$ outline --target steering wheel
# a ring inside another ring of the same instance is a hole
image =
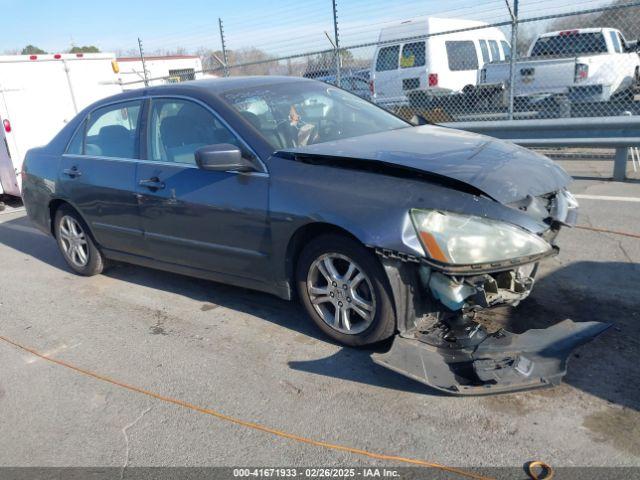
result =
[[[319,132],[320,136],[323,140],[328,140],[342,138],[343,132],[339,125],[337,121],[333,119],[325,119]]]

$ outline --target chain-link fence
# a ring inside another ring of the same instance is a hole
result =
[[[409,0],[380,4],[357,0],[307,0],[292,7],[218,21],[217,32],[209,30],[200,41],[217,41],[219,49],[197,48],[205,74],[223,76],[250,75],[288,75],[308,77],[339,86],[407,118],[419,115],[436,122],[476,120],[607,116],[640,114],[640,58],[637,41],[640,36],[640,1],[623,0],[567,2],[563,0],[494,0],[476,4],[463,0],[453,0],[444,8],[425,9],[425,2]],[[167,52],[176,39],[156,39]]]

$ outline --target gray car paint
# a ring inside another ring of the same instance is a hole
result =
[[[419,127],[395,130],[311,145],[285,151],[307,154],[363,159],[401,166],[452,178],[473,186],[499,202],[508,203],[523,199],[529,195],[536,196],[557,191],[570,183],[571,179],[563,169],[546,157],[519,146],[489,137],[447,128],[426,125]]]
[[[84,110],[45,147],[29,151],[25,160],[24,201],[30,216],[41,229],[51,232],[50,203],[66,201],[80,211],[99,244],[110,241],[104,232],[122,226],[131,230],[128,235],[142,237],[141,250],[127,247],[126,233],[106,250],[109,257],[271,292],[285,298],[291,298],[291,243],[297,232],[312,225],[324,224],[344,229],[364,244],[418,256],[425,254],[418,243],[407,238],[410,208],[435,208],[479,215],[513,223],[538,234],[549,226],[493,199],[509,200],[527,193],[547,192],[565,186],[570,178],[550,161],[503,141],[488,142],[486,137],[430,127],[417,127],[305,147],[298,151],[356,157],[359,147],[364,158],[398,164],[463,181],[486,192],[487,196],[416,178],[400,178],[375,172],[313,165],[276,155],[258,131],[222,100],[221,95],[242,87],[288,82],[310,82],[314,80],[279,77],[252,77],[189,82],[129,92],[102,100]],[[157,96],[183,96],[207,104],[224,119],[259,157],[258,171],[265,165],[269,173],[256,177],[234,173],[214,174],[188,167],[176,171],[143,161],[130,160],[136,174],[111,172],[86,157],[82,159],[62,155],[70,138],[87,113],[108,103]],[[156,196],[137,187],[137,180],[154,172],[170,185]],[[119,183],[116,198],[92,188],[86,181],[98,175],[103,183]],[[67,178],[59,172],[82,162],[83,177]],[[519,173],[506,162],[510,151],[516,158],[516,165],[527,170]],[[216,182],[222,187],[216,194]]]

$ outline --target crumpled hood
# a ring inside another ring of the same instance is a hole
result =
[[[511,143],[482,135],[447,128],[431,126],[420,126],[400,129],[289,149],[283,151],[301,154],[369,160],[452,178],[470,185],[503,204],[511,203],[529,196],[536,196],[560,190],[571,182],[571,177],[560,167],[546,157]]]

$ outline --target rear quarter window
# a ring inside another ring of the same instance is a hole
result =
[[[478,70],[478,59],[475,46],[473,41],[445,41],[449,68],[451,71]]]
[[[398,68],[398,61],[400,48],[399,45],[393,45],[395,46],[384,47],[379,50],[378,55],[376,62],[376,71],[385,71],[394,70]]]
[[[86,120],[84,120],[76,130],[72,138],[67,146],[65,153],[75,155],[82,155],[84,152],[84,135],[86,124]]]

